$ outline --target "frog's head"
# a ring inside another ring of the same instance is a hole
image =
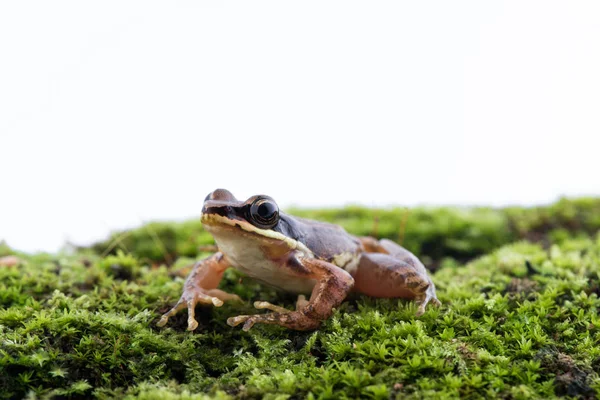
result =
[[[278,227],[281,216],[277,204],[271,197],[264,195],[255,195],[244,201],[237,200],[232,193],[224,189],[217,189],[206,197],[203,205],[201,221],[206,230],[212,234],[221,251],[224,247],[258,245],[264,248],[278,249],[282,251],[298,248],[299,244],[288,235],[283,233]]]
[[[272,260],[282,257],[291,250],[300,250],[306,254],[312,254],[304,245],[291,237],[288,230],[281,229],[281,219],[286,218],[285,214],[280,214],[277,204],[271,197],[264,195],[253,196],[245,201],[240,201],[235,198],[232,193],[224,189],[217,189],[206,197],[203,205],[201,221],[206,230],[212,234],[220,250],[230,258],[236,258],[235,255],[247,252],[252,248],[260,248],[262,253],[268,258]],[[289,228],[293,222],[287,221],[284,225]],[[236,259],[240,260],[241,256]]]
[[[238,201],[232,193],[224,189],[217,189],[209,194],[204,201],[201,220],[204,227],[214,238],[220,250],[233,259],[235,254],[244,252],[257,247],[271,260],[281,257],[293,250],[298,250],[309,257],[313,254],[300,239],[302,235],[296,220],[279,211],[279,207],[271,197],[264,195],[255,195],[244,201]]]
[[[270,230],[276,226],[279,221],[279,208],[275,202],[271,197],[263,195],[252,196],[247,201],[239,201],[234,197],[232,193],[224,189],[217,189],[209,194],[205,199],[202,210],[202,223],[211,227],[239,226],[246,231],[265,234],[263,231]]]

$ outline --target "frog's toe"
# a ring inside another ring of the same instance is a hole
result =
[[[252,315],[239,315],[241,316],[231,317],[227,319],[227,324],[232,327],[234,327],[244,322],[246,322],[251,319]],[[254,324],[252,323],[248,329],[247,329],[243,329],[247,331]],[[245,324],[244,327],[245,328]]]
[[[228,318],[227,322],[230,326],[234,327],[242,323],[244,323],[242,330],[246,332],[249,331],[260,318],[256,315],[242,315],[240,316]]]
[[[187,330],[189,331],[193,331],[194,330],[198,327],[198,323],[195,318],[195,307],[196,303],[195,299],[192,300],[187,302],[188,312],[188,326]]]
[[[255,319],[253,318],[248,318],[245,322],[242,328],[243,331],[247,332],[253,327],[255,323]]]
[[[275,312],[284,313],[288,313],[292,311],[287,309],[286,308],[275,305],[265,301],[255,301],[254,304],[253,304],[255,308],[260,309],[267,309]]]
[[[193,331],[194,330],[198,327],[198,323],[194,317],[189,317],[188,320],[188,326],[187,330],[189,331]]]
[[[167,324],[168,320],[169,317],[165,316],[167,315],[162,315],[160,319],[156,324],[159,327],[163,327]]]
[[[186,307],[186,303],[185,298],[184,300],[183,297],[177,302],[177,304],[173,307],[166,313],[162,315],[160,319],[157,323],[156,325],[159,327],[164,327],[167,323],[170,317],[174,316],[175,315],[182,309]]]
[[[415,314],[417,318],[421,316],[425,313],[427,305],[431,302],[432,305],[437,307],[441,305],[441,302],[434,296],[436,295],[432,295],[428,292],[423,299],[417,299],[416,303],[418,307],[416,314]]]
[[[238,295],[229,293],[221,290],[219,289],[212,289],[205,292],[209,295],[222,301],[222,302],[227,301],[243,302],[243,301]]]
[[[424,303],[422,303],[418,305],[418,308],[415,314],[417,316],[415,317],[419,317],[422,316],[425,312],[426,308],[426,304]]]

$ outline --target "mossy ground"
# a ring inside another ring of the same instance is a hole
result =
[[[372,210],[360,208],[297,212],[303,215],[340,223],[353,233],[395,238],[436,268],[432,275],[443,307],[430,309],[420,318],[414,318],[416,307],[410,301],[361,297],[349,299],[317,332],[295,332],[272,326],[255,326],[248,334],[225,323],[228,316],[255,312],[251,302],[260,299],[293,308],[294,297],[255,283],[228,269],[222,287],[241,296],[247,302],[215,308],[197,308],[200,326],[194,333],[186,332],[186,312],[179,314],[163,330],[154,326],[160,315],[179,298],[187,265],[206,254],[199,253],[198,246],[212,242],[196,221],[176,224],[159,223],[116,235],[109,242],[63,254],[17,255],[24,261],[16,267],[0,267],[0,398],[8,398],[262,398],[453,398],[457,397],[548,398],[560,396],[595,398],[600,392],[600,319],[598,315],[600,284],[600,199],[563,200],[551,206],[528,209],[454,209]],[[12,251],[0,246],[0,257]]]

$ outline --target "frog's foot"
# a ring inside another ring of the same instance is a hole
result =
[[[198,303],[203,304],[211,304],[217,307],[222,306],[224,301],[233,300],[241,300],[237,295],[227,293],[221,290],[215,288],[221,279],[224,272],[228,265],[222,253],[217,253],[212,256],[205,259],[195,264],[184,285],[184,291],[180,299],[177,303],[171,310],[164,314],[158,322],[157,326],[162,327],[166,325],[169,318],[175,315],[181,310],[187,308],[188,310],[188,330],[193,330],[197,328],[198,324],[195,318],[195,308]]]
[[[207,290],[197,287],[186,287],[180,299],[172,309],[163,315],[157,324],[157,326],[161,327],[165,326],[169,318],[177,314],[181,310],[187,308],[188,310],[188,327],[187,329],[191,331],[197,329],[198,323],[195,318],[195,308],[197,304],[211,304],[217,307],[223,306],[223,301],[217,296],[211,295],[208,293],[214,290]]]
[[[231,327],[244,323],[243,331],[248,331],[256,322],[271,323],[286,323],[281,316],[276,316],[273,314],[287,314],[294,313],[294,311],[273,304],[265,301],[254,301],[254,307],[258,309],[267,309],[275,312],[262,315],[243,315],[229,318],[227,322]],[[304,295],[299,295],[296,304],[296,311],[299,311],[305,307],[309,302]],[[297,316],[293,319],[303,319]],[[307,326],[313,324],[303,324]],[[275,321],[279,320],[279,322]]]
[[[232,317],[227,320],[228,325],[234,327],[243,323],[243,330],[248,331],[257,323],[274,324],[297,330],[313,330],[319,327],[321,323],[321,319],[312,318],[308,316],[303,312],[299,311],[293,311],[285,309],[285,312],[278,312],[256,315],[243,315]]]
[[[427,290],[425,294],[415,298],[415,301],[418,306],[417,311],[415,315],[418,317],[422,316],[425,312],[427,305],[430,303],[435,306],[438,307],[442,304],[437,298],[434,290]]]

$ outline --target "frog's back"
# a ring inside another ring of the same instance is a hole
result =
[[[312,251],[317,258],[332,262],[340,267],[345,268],[347,263],[351,263],[355,258],[359,256],[361,249],[361,245],[359,240],[345,231],[342,227],[333,224],[296,217],[281,213],[279,224],[273,229],[279,232],[302,243]]]

